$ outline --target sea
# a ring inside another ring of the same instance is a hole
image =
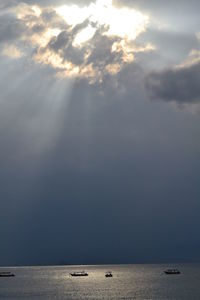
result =
[[[163,265],[159,264],[153,265],[147,265],[126,265],[86,266],[61,266],[39,267],[18,267],[0,268],[0,272],[5,271],[13,272],[16,276],[5,278],[0,276],[0,299],[65,299],[69,300],[96,299],[108,300],[153,299],[165,300],[166,299],[175,299],[200,300],[200,264],[187,264],[177,265],[173,264]],[[179,268],[181,275],[166,275],[163,271],[168,268]],[[72,272],[84,271],[90,274],[86,277],[73,277],[69,274]],[[105,278],[106,271],[111,271],[114,276],[110,278]]]

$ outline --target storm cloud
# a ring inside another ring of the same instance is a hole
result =
[[[189,66],[185,66],[177,68],[166,70],[162,72],[158,72],[152,73],[148,75],[146,83],[147,87],[150,91],[151,97],[165,101],[174,101],[180,104],[200,103],[200,63],[196,63],[198,64],[193,64]]]

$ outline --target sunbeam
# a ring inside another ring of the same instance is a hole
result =
[[[56,143],[56,139],[59,135],[60,129],[62,125],[62,120],[67,117],[67,109],[70,102],[70,93],[73,88],[74,80],[69,78],[70,79],[55,78],[52,76],[48,76],[45,70],[38,70],[37,66],[32,65],[27,67],[26,71],[22,73],[21,70],[25,62],[14,61],[10,59],[4,60],[5,69],[8,71],[1,76],[0,87],[3,86],[8,79],[12,78],[15,74],[20,73],[20,77],[16,77],[9,89],[5,90],[1,95],[1,110],[0,114],[1,118],[1,126],[5,128],[8,126],[7,131],[17,131],[20,135],[23,142],[25,151],[39,154],[53,147]],[[26,87],[31,81],[32,84],[27,91]],[[34,102],[32,99],[29,95],[34,95]],[[10,125],[14,123],[15,124],[14,128]],[[15,94],[15,98],[13,98],[12,94]]]

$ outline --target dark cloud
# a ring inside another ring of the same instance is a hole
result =
[[[24,31],[26,31],[26,27],[24,23],[18,19],[13,15],[9,13],[5,13],[7,14],[0,15],[0,43],[4,43],[5,42],[19,39]]]
[[[112,51],[112,47],[115,42],[119,42],[121,40],[120,39],[116,37],[112,37],[104,36],[103,33],[107,31],[107,29],[103,27],[103,28],[97,30],[94,36],[91,40],[91,47],[90,45],[91,53],[86,61],[89,63],[93,63],[96,67],[100,67],[104,68],[109,64],[118,63],[122,63],[123,52],[115,53],[115,51]]]
[[[56,53],[58,53],[63,60],[64,61],[66,60],[71,62],[76,65],[81,65],[84,61],[84,55],[86,50],[85,47],[80,48],[72,46],[75,38],[78,33],[88,25],[88,20],[85,20],[83,23],[79,24],[73,28],[70,26],[65,25],[65,30],[60,33],[57,37],[53,37],[50,41],[47,46],[47,49],[51,49],[52,50]],[[67,28],[68,26],[68,30],[66,30]]]
[[[189,103],[187,104],[194,103],[200,103],[200,63],[198,63],[188,66],[166,70],[159,72],[155,72],[148,75],[146,83],[149,90],[151,94],[151,97],[165,101],[175,101],[180,104]]]
[[[43,8],[41,12],[40,18],[42,22],[43,22],[46,27],[50,26],[50,28],[59,28],[63,29],[67,27],[67,25],[65,21],[56,13],[54,9],[50,8]]]
[[[29,38],[35,33],[41,33],[48,28],[54,28],[58,27],[62,29],[62,28],[66,28],[66,24],[63,19],[59,17],[53,9],[49,8],[44,8],[41,13],[40,17],[37,17],[31,7],[25,7],[24,8],[27,9],[26,13],[23,18],[18,18],[14,10],[3,11],[0,15],[0,43],[5,43],[11,41],[19,41],[23,38]],[[29,23],[34,24],[28,26]],[[13,2],[9,4],[11,6]],[[23,5],[22,8],[23,9]]]

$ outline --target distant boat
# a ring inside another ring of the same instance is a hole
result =
[[[163,272],[168,275],[174,275],[182,273],[177,269],[168,269]]]
[[[69,274],[72,276],[88,276],[88,273],[84,272],[86,271],[83,271],[79,272],[75,272]]]
[[[110,271],[106,273],[105,276],[106,277],[113,277],[112,272],[110,272]]]
[[[0,277],[13,277],[16,275],[10,272],[0,272]]]

